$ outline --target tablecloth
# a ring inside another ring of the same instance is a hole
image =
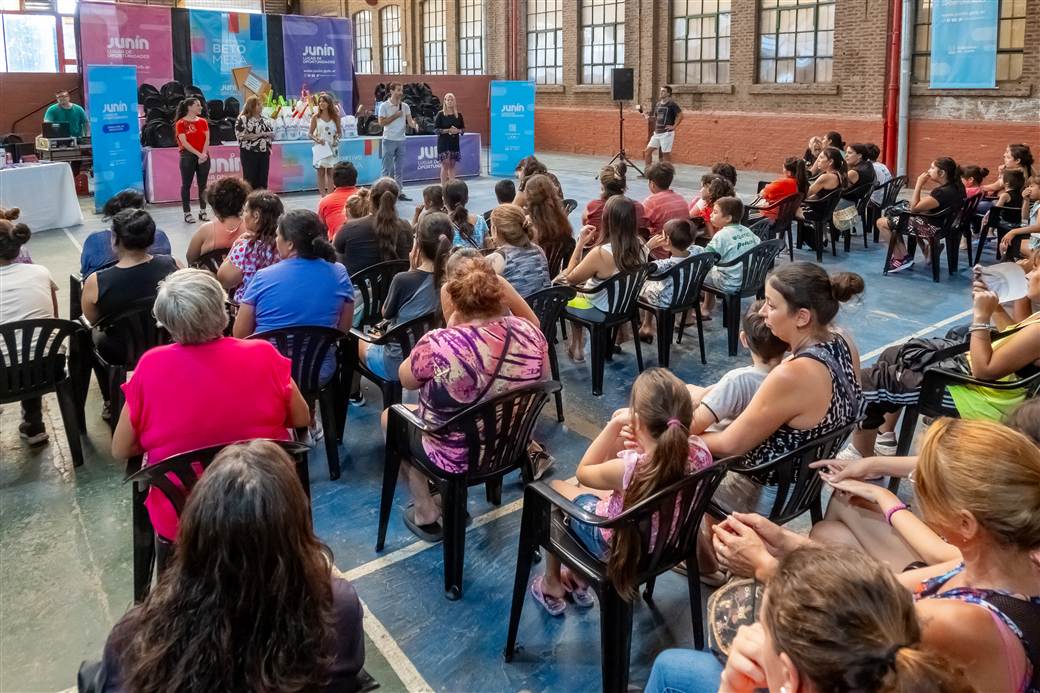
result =
[[[21,211],[19,221],[25,223],[34,233],[46,229],[74,226],[83,223],[83,216],[76,193],[72,171],[67,162],[25,164],[0,168],[0,207],[18,207]]]

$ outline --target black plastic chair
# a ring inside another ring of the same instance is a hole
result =
[[[222,248],[220,249],[214,249],[200,255],[198,259],[190,265],[192,268],[203,269],[208,271],[215,275],[229,253],[231,248]]]
[[[573,253],[576,243],[575,238],[567,238],[562,242],[542,249],[546,252],[548,270],[550,278],[555,278],[560,272],[562,268]]]
[[[547,343],[548,353],[552,378],[556,381],[560,381],[558,359],[556,348],[556,326],[567,302],[574,297],[575,291],[569,286],[551,286],[528,296],[525,300],[538,318],[541,331]],[[562,388],[554,393],[558,421],[563,422]]]
[[[605,363],[608,356],[613,354],[613,342],[617,329],[626,323],[631,323],[639,373],[644,369],[641,343],[638,337],[639,323],[638,298],[649,270],[649,265],[627,272],[620,272],[593,289],[586,289],[582,287],[573,287],[576,292],[582,294],[593,294],[605,291],[611,311],[606,313],[602,321],[595,321],[577,316],[565,311],[562,317],[567,321],[584,326],[589,330],[591,350],[592,390],[594,396],[601,396]]]
[[[530,483],[525,490],[518,553],[505,655],[506,662],[512,661],[533,560],[538,547],[545,547],[597,591],[600,607],[602,690],[608,693],[623,693],[628,684],[633,611],[634,604],[619,596],[608,575],[608,564],[591,555],[569,530],[566,520],[579,520],[601,529],[611,529],[616,532],[631,528],[640,535],[641,557],[636,568],[636,584],[645,584],[643,598],[651,605],[656,577],[685,561],[695,647],[703,650],[704,642],[700,579],[697,557],[697,539],[702,519],[711,498],[725,473],[725,463],[719,463],[666,487],[611,520],[589,513],[542,482]]]
[[[899,213],[897,226],[890,235],[889,244],[884,266],[883,275],[888,275],[896,244],[898,238],[905,238],[907,251],[912,258],[915,252],[917,239],[922,238],[932,243],[932,251],[930,255],[930,261],[934,283],[938,283],[940,279],[940,260],[939,253],[935,252],[937,243],[944,240],[948,245],[952,243],[957,244],[960,239],[951,239],[951,232],[953,225],[959,214],[959,209],[948,209],[933,213],[918,213],[903,211]],[[927,225],[935,231],[931,236],[926,238],[921,236],[912,229],[911,220],[917,220]],[[951,276],[954,270],[951,263],[950,272]]]
[[[351,275],[351,281],[354,287],[356,297],[364,310],[359,318],[355,315],[356,324],[362,327],[376,324],[382,320],[382,307],[388,293],[390,284],[394,276],[409,269],[409,260],[391,260],[375,264],[358,271]]]
[[[784,239],[773,239],[758,244],[730,262],[715,264],[721,268],[740,265],[742,269],[742,286],[735,292],[729,293],[704,283],[702,290],[721,298],[723,307],[723,320],[728,332],[728,352],[731,357],[737,354],[741,313],[741,302],[744,297],[763,296],[766,276],[784,247]]]
[[[806,227],[810,228],[818,264],[823,262],[823,247],[825,238],[829,235],[831,244],[832,255],[837,256],[836,243],[836,236],[833,225],[832,216],[841,198],[843,190],[839,187],[819,198],[802,201],[803,219],[798,221],[798,247],[801,247],[805,239],[805,231]]]
[[[0,398],[1,405],[43,395],[52,392],[56,394],[67,439],[74,466],[83,465],[83,455],[80,435],[84,425],[79,408],[75,378],[78,371],[78,363],[69,363],[67,368],[66,361],[79,361],[77,334],[83,330],[81,325],[73,321],[49,318],[11,322],[0,325]],[[62,348],[68,341],[68,355],[62,353]]]
[[[719,255],[711,250],[690,256],[659,274],[649,274],[646,280],[661,281],[670,281],[672,285],[672,299],[667,307],[660,307],[649,303],[642,299],[637,300],[639,308],[652,313],[656,321],[657,335],[658,366],[665,368],[669,367],[672,341],[675,337],[675,316],[682,313],[678,338],[680,344],[686,325],[686,316],[689,311],[695,313],[701,360],[702,364],[706,364],[706,359],[702,318],[699,308],[702,285],[709,271],[719,260]]]
[[[766,485],[776,487],[777,494],[767,519],[781,526],[809,511],[813,525],[823,518],[821,497],[822,481],[817,471],[809,467],[810,463],[820,460],[833,458],[842,447],[854,429],[856,424],[851,424],[813,440],[799,448],[775,459],[753,466],[742,466],[739,457],[727,460],[729,472],[769,481]],[[731,511],[743,511],[743,508],[725,508],[713,500],[709,512],[719,519],[726,517]]]
[[[439,318],[433,313],[428,313],[396,326],[383,335],[378,337],[356,328],[349,331],[353,341],[362,340],[374,344],[388,345],[395,344],[399,347],[403,358],[407,358],[416,344],[423,335],[437,327]],[[400,381],[395,379],[387,380],[375,374],[358,358],[358,351],[356,346],[351,353],[346,354],[344,382],[352,382],[355,373],[359,374],[378,386],[382,395],[384,408],[388,408],[394,404],[400,403],[402,399],[402,387]]]
[[[797,212],[801,205],[804,198],[801,194],[796,193],[780,199],[764,207],[749,207],[750,210],[760,212],[775,211],[775,219],[771,220],[769,224],[764,226],[764,231],[760,231],[759,235],[762,240],[770,240],[776,238],[786,238],[786,244],[789,254],[789,258],[793,263],[794,257],[794,246],[791,227],[795,220]],[[755,221],[760,222],[768,217],[764,217]]]
[[[128,461],[128,472],[122,483],[132,483],[133,543],[133,567],[134,601],[139,604],[149,592],[154,568],[157,575],[161,575],[166,564],[155,562],[155,535],[144,502],[151,487],[157,488],[173,507],[178,517],[182,514],[187,498],[200,478],[195,467],[199,464],[204,472],[219,453],[227,447],[242,441],[231,441],[223,444],[186,452],[149,465],[141,466],[141,458],[137,457]],[[307,473],[307,458],[308,446],[299,442],[271,440],[294,458],[304,491],[310,496],[309,479]]]
[[[843,193],[842,198],[851,202],[855,205],[858,214],[863,225],[862,231],[863,235],[864,249],[868,248],[866,212],[866,207],[871,195],[875,189],[874,181],[870,181],[856,185],[848,189]],[[842,231],[845,252],[850,252],[851,248],[851,228]]]
[[[536,421],[550,394],[560,389],[559,382],[549,381],[529,385],[470,406],[440,426],[432,427],[417,416],[414,411],[400,404],[391,406],[388,417],[383,480],[376,551],[382,551],[402,459],[406,461],[440,487],[443,501],[444,555],[446,597],[451,600],[461,599],[464,559],[466,499],[468,487],[486,483],[488,501],[498,505],[501,501],[501,484],[504,476],[520,468],[524,481],[533,481],[533,475],[527,450]],[[433,464],[425,453],[422,440],[424,436],[434,439],[461,434],[469,445],[465,472],[450,473]]]
[[[906,186],[908,179],[906,175],[893,178],[876,188],[883,193],[881,203],[877,203],[868,197],[866,221],[869,227],[873,229],[873,239],[875,244],[880,243],[880,231],[877,227],[877,222],[885,210],[895,204],[902,189]],[[868,232],[865,227],[864,233]]]
[[[961,239],[965,240],[967,262],[971,264],[972,254],[971,250],[972,238],[972,230],[977,218],[977,208],[984,195],[980,192],[966,198],[956,213],[952,222],[946,242],[948,269],[951,276],[958,271],[960,244]]]
[[[1008,231],[1021,225],[1022,217],[1022,208],[995,206],[990,208],[985,226],[981,228],[977,243],[974,260],[974,264],[980,264],[984,247],[989,237],[990,231],[995,231],[995,260],[1000,261],[1004,259],[1000,250],[1000,244]],[[1014,259],[1014,249],[1009,248],[1009,259]],[[969,258],[970,256],[970,244],[969,246]]]
[[[250,335],[250,339],[262,339],[272,343],[281,354],[290,359],[292,376],[303,397],[312,408],[317,406],[322,425],[330,479],[337,480],[341,474],[338,445],[342,441],[343,429],[336,430],[336,402],[346,396],[339,392],[338,381],[334,373],[326,383],[321,382],[321,370],[326,358],[345,335],[338,329],[322,326],[294,326]]]

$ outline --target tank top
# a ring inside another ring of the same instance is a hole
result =
[[[502,275],[514,288],[520,296],[525,297],[549,286],[550,282],[547,259],[541,248],[533,244],[526,248],[508,245],[500,247],[496,252],[503,257],[505,264]]]
[[[960,416],[964,419],[1001,421],[1012,410],[1027,399],[1025,389],[999,390],[987,387],[979,387],[963,385],[952,385],[947,388]],[[1030,365],[1020,371],[1001,378],[998,382],[1007,382],[1029,376],[1036,371],[1036,366]],[[1028,318],[1008,327],[1005,331],[1026,327],[1040,322],[1040,313],[1035,313]],[[1012,339],[1014,335],[1009,335],[993,341],[991,348],[994,353]],[[970,362],[970,354],[965,354],[966,373],[971,374]]]
[[[857,379],[849,346],[842,336],[835,334],[831,340],[810,346],[790,358],[810,358],[824,365],[828,370],[832,383],[832,394],[827,412],[819,423],[808,429],[796,429],[784,423],[768,438],[746,454],[742,464],[748,466],[756,466],[791,452],[815,439],[833,432],[856,421],[860,417],[863,404],[862,389]],[[776,484],[776,471],[771,471],[764,474],[752,476],[752,480],[762,485]]]
[[[97,306],[100,316],[107,317],[128,309],[136,302],[143,299],[154,299],[158,292],[158,284],[168,275],[177,270],[176,262],[172,257],[165,255],[156,255],[146,262],[127,268],[113,266],[97,272],[98,292]]]
[[[914,593],[915,601],[928,598],[957,600],[977,605],[987,610],[991,616],[1018,639],[1025,651],[1027,667],[1023,679],[1015,690],[1021,693],[1040,693],[1040,596],[1021,597],[1004,591],[966,587],[954,588],[940,593],[941,588],[950,580],[965,569],[962,563],[946,573],[923,582]]]

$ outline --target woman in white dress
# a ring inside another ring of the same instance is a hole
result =
[[[332,169],[339,160],[338,148],[341,131],[339,112],[332,96],[323,91],[317,98],[317,113],[312,117],[309,134],[310,138],[318,145],[325,144],[331,149],[332,154],[316,161],[314,165],[317,171],[317,182],[320,196],[324,196],[332,192],[335,188],[332,178]]]

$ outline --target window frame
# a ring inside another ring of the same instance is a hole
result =
[[[528,79],[538,84],[550,84],[555,85],[563,83],[563,0],[528,0],[526,20],[527,70]],[[538,62],[537,56],[546,56],[551,52],[553,56],[553,62]],[[531,28],[537,26],[539,16],[543,19],[543,28]],[[549,36],[552,36],[552,48],[549,47]],[[552,24],[548,23],[551,16],[553,19]],[[548,78],[551,71],[552,79]],[[553,9],[539,9],[549,7]]]
[[[446,0],[424,0],[422,4],[422,74],[440,75],[447,74],[447,13]]]
[[[457,9],[458,25],[458,60],[459,74],[466,75],[484,75],[485,54],[484,54],[485,4],[484,0],[459,0]],[[475,45],[477,50],[465,50]]]
[[[625,66],[625,0],[582,0],[579,4],[579,20],[578,43],[579,65],[578,84],[611,85],[611,69]],[[608,23],[605,18],[607,7],[614,7],[614,21]],[[606,60],[606,52],[609,47],[613,50],[613,60]],[[607,41],[606,37],[608,31],[613,31],[613,41]],[[600,60],[596,59],[597,48],[600,53]],[[597,15],[602,19],[597,23]],[[590,20],[586,22],[586,13]],[[602,40],[597,41],[597,34]]]
[[[1025,57],[1025,36],[1028,18],[1028,2],[1024,0],[999,0],[998,7],[997,64],[995,80],[997,84],[1019,83],[1023,78]],[[911,53],[911,83],[927,86],[930,82],[932,8],[933,0],[914,0],[915,4],[913,47]],[[1020,22],[1022,29],[1022,45],[1018,47],[1001,48],[1001,41],[1005,31],[1011,32],[1013,38],[1014,22]],[[1005,18],[1004,11],[1009,4],[1014,8],[1020,5],[1025,13],[1021,15],[1010,14]],[[1002,79],[1000,63],[1002,54],[1008,56],[1007,61],[1008,77]],[[1015,55],[1019,56],[1018,65],[1018,75],[1013,77],[1011,64]],[[922,30],[925,37],[925,47],[921,50],[918,38]],[[926,21],[921,21],[924,14],[928,15]],[[919,65],[923,65],[923,69],[919,70]]]
[[[756,64],[756,84],[829,84],[834,82],[834,47],[836,0],[760,0],[757,19]],[[811,79],[798,78],[801,71],[798,61],[811,58],[812,64]],[[780,62],[790,63],[791,80],[780,80]],[[812,36],[811,53],[805,53],[804,36]],[[824,10],[829,16],[829,26],[821,28],[821,14]],[[765,27],[768,13],[773,13],[773,28],[766,32]],[[803,20],[808,17],[807,12],[811,12],[811,30],[804,29]],[[766,54],[766,37],[772,38],[772,56]],[[790,18],[793,22],[793,29],[784,30],[784,20]],[[821,67],[826,67],[829,74],[824,80],[820,78]],[[768,63],[772,63],[772,77],[768,75]],[[821,49],[821,39],[825,41],[826,50]]]
[[[388,5],[379,9],[380,44],[381,70],[383,74],[403,74],[404,63],[403,50],[403,28],[401,24],[401,5]],[[392,27],[388,30],[391,12],[396,15],[397,25],[395,29]],[[387,35],[396,35],[397,43],[388,43]],[[396,62],[396,70],[390,68],[389,63]],[[390,54],[391,48],[396,52],[396,57]]]
[[[683,0],[685,13],[678,15],[679,0],[673,0],[670,13],[669,76],[671,83],[689,85],[732,84],[731,64],[732,60],[732,2],[728,0],[717,0],[714,11],[706,11],[703,2],[697,14],[690,14],[689,2]],[[696,40],[700,42],[701,55],[698,59],[689,59],[688,53],[691,40]],[[714,58],[704,59],[704,43],[707,39],[714,43]],[[712,37],[705,37],[704,27],[705,21],[714,19],[714,31]],[[700,23],[700,36],[696,39],[690,39],[690,28],[693,22]],[[705,81],[705,66],[714,64],[714,79]],[[682,38],[677,38],[676,27],[679,21],[685,22],[685,33]],[[676,60],[676,46],[679,42],[683,44],[684,56],[682,60]],[[698,81],[690,81],[689,74],[694,65],[698,72]],[[679,79],[677,69],[680,65],[683,69],[683,77]],[[725,64],[725,78],[720,77],[722,63]],[[726,33],[723,36],[721,29],[725,15]],[[720,58],[721,48],[725,44],[725,59]],[[724,3],[727,9],[723,9]]]
[[[58,12],[56,3],[51,3],[51,10],[46,10],[33,7],[26,9],[25,0],[19,0],[18,9],[0,10],[0,44],[4,52],[0,66],[0,74],[74,74],[82,71],[78,59],[78,38],[76,34],[74,20],[76,8],[74,4],[71,12]],[[16,73],[8,69],[9,63],[6,52],[9,42],[6,37],[3,18],[7,16],[23,16],[48,17],[52,19],[55,42],[55,71],[43,71],[27,73]],[[72,47],[71,56],[66,49],[66,45],[70,36]]]
[[[357,74],[370,74],[374,72],[374,47],[373,14],[371,10],[360,10],[352,16],[352,32],[354,44],[354,69]],[[362,50],[368,50],[368,61],[363,61],[358,52]],[[358,30],[363,27],[367,29],[367,33],[362,33]],[[361,15],[367,16],[363,22],[358,19]],[[367,65],[367,69],[362,68]]]

